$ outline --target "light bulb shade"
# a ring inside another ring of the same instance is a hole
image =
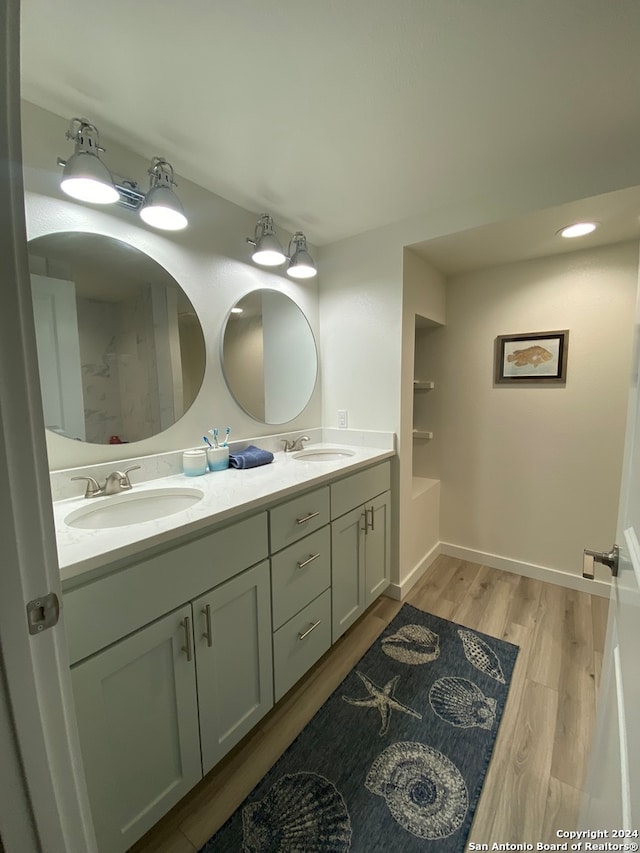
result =
[[[140,217],[148,224],[162,230],[180,230],[186,227],[188,223],[181,202],[169,186],[153,186],[147,194],[143,205],[140,210]]]
[[[265,266],[277,266],[281,264],[286,260],[286,256],[275,234],[272,216],[262,213],[259,218],[256,225],[254,239],[247,238],[247,241],[255,247],[252,253],[252,260],[256,263]]]
[[[252,260],[260,265],[269,266],[276,266],[281,264],[287,259],[279,242],[274,233],[264,233],[256,242],[255,248],[252,254]]]
[[[64,167],[61,183],[61,189],[68,195],[80,201],[98,204],[110,204],[119,201],[119,194],[115,188],[112,178],[108,170],[96,154],[86,151],[78,151],[73,154]]]
[[[301,232],[296,232],[291,241],[289,248],[291,257],[286,272],[290,277],[301,279],[314,277],[317,273],[315,264],[307,249],[306,237]],[[293,253],[291,253],[292,246],[295,247]]]

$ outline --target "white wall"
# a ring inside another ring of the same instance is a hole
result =
[[[638,267],[638,245],[634,242],[508,265],[453,277],[447,283],[447,326],[432,335],[438,350],[442,375],[442,472],[441,540],[457,546],[580,576],[583,547],[608,550],[615,538]],[[494,341],[497,335],[569,328],[567,385],[493,386]]]
[[[257,216],[177,176],[178,191],[191,223],[185,231],[163,234],[138,223],[138,216],[121,208],[100,209],[69,200],[59,190],[61,170],[56,164],[56,156],[68,158],[73,150],[65,135],[69,118],[62,118],[24,102],[22,115],[28,239],[48,233],[69,230],[82,230],[105,234],[129,243],[153,257],[181,284],[200,318],[206,339],[207,365],[201,391],[193,405],[179,422],[155,437],[137,443],[129,449],[138,456],[196,445],[209,426],[232,427],[234,440],[282,431],[282,427],[266,427],[243,412],[230,395],[223,378],[219,349],[224,320],[231,307],[242,295],[256,288],[269,287],[279,290],[292,298],[306,315],[317,339],[318,329],[318,287],[316,278],[297,283],[283,274],[266,272],[251,263],[245,237],[253,234]],[[73,442],[54,435],[46,434],[50,468],[56,469],[122,458],[122,448]],[[146,188],[148,162],[107,138],[100,138],[106,149],[103,160],[114,172],[137,180]],[[321,425],[321,393],[318,386],[305,411],[287,425],[286,429],[301,430]],[[149,159],[158,152],[150,149]],[[283,241],[291,236],[282,233]]]

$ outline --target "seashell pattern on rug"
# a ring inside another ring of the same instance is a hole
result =
[[[499,659],[491,647],[483,640],[471,631],[459,628],[457,632],[462,641],[465,656],[470,663],[480,671],[490,676],[500,683],[505,684],[505,679]]]
[[[390,657],[403,663],[418,665],[428,663],[437,659],[440,655],[439,636],[424,625],[410,624],[402,627],[394,634],[382,638],[382,650]]]
[[[308,853],[341,853],[350,849],[352,832],[350,819],[344,799],[333,783],[318,774],[302,772],[283,776],[273,785],[262,800],[246,805],[242,811],[243,853],[278,853],[282,851],[304,851]]]
[[[384,798],[391,814],[398,824],[417,838],[433,840],[445,838],[454,833],[461,825],[467,813],[469,802],[467,786],[458,768],[443,754],[430,746],[416,742],[397,742],[385,749],[373,763],[364,782],[368,790]]]
[[[468,728],[475,727],[490,730],[495,722],[497,701],[493,698],[486,697],[478,685],[464,678],[452,677],[445,677],[435,682],[429,692],[429,701],[432,709],[440,718],[454,726],[462,728]]]

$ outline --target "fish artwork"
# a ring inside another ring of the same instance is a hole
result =
[[[366,788],[372,793],[384,798],[392,816],[398,824],[411,834],[422,839],[437,840],[450,836],[461,826],[468,811],[469,801],[468,789],[463,776],[453,762],[442,753],[430,746],[417,742],[396,742],[385,749],[372,764],[365,781]]]
[[[435,682],[429,692],[429,701],[432,709],[438,717],[454,726],[461,728],[470,728],[475,727],[490,730],[494,723],[496,715],[496,699],[485,696],[481,689],[474,683],[464,678],[452,677],[445,677]]]
[[[479,670],[499,682],[505,685],[505,678],[498,657],[488,644],[470,630],[460,629],[457,632],[462,642],[465,656],[470,663]]]
[[[395,634],[382,638],[382,650],[390,657],[400,662],[415,665],[425,664],[435,660],[440,656],[439,635],[424,626],[413,624],[402,626]]]
[[[544,363],[549,361],[553,358],[553,354],[544,347],[537,345],[533,345],[524,349],[516,350],[507,356],[507,361],[514,364],[515,367],[522,367],[527,365],[531,365],[535,368]]]
[[[244,853],[275,853],[286,850],[310,853],[342,853],[350,850],[352,831],[350,819],[344,799],[332,782],[317,774],[304,772],[282,776],[271,788],[262,800],[246,805],[242,811]]]

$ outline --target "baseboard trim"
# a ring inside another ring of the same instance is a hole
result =
[[[431,549],[416,565],[400,584],[395,583],[391,583],[385,592],[387,596],[395,600],[402,601],[406,596],[410,590],[418,581],[435,560],[441,554],[441,543],[437,542]]]
[[[600,580],[590,580],[559,570],[527,563],[443,542],[438,543],[439,553],[467,561],[506,571],[579,591],[597,595],[608,598],[610,593],[610,584]]]

